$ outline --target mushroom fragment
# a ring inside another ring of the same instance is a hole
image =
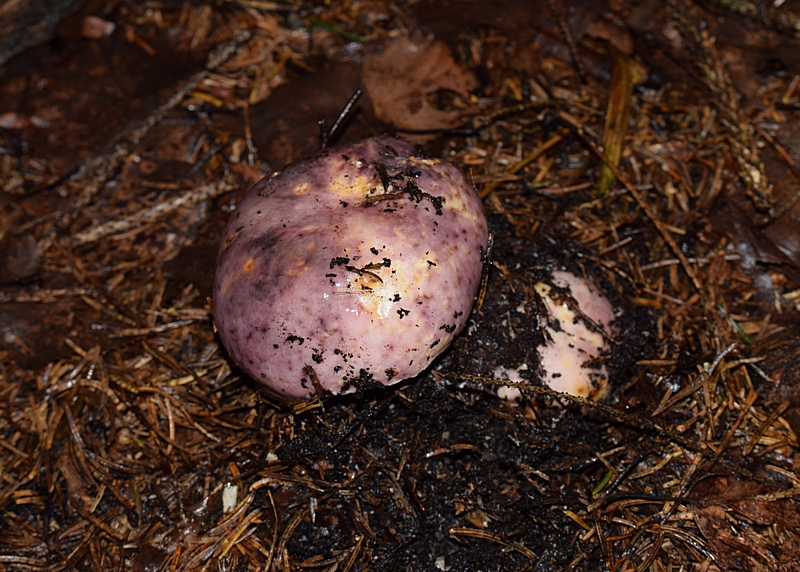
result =
[[[552,283],[557,289],[569,289],[569,296],[561,295],[545,282],[539,282],[534,286],[548,310],[548,324],[546,328],[546,343],[538,348],[542,381],[554,390],[599,401],[608,394],[608,375],[606,365],[599,359],[609,350],[608,339],[611,333],[611,324],[615,317],[613,307],[606,297],[585,279],[565,271],[553,271]]]

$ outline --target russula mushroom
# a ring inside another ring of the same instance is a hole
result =
[[[343,146],[330,148],[309,159],[290,165],[279,175],[256,183],[236,208],[226,230],[219,253],[213,295],[213,312],[220,337],[233,361],[271,393],[283,399],[304,399],[314,394],[318,386],[334,393],[351,390],[359,380],[391,384],[417,375],[448,346],[465,324],[480,284],[488,236],[487,221],[478,194],[459,170],[443,161],[418,158],[411,143],[392,137],[378,137]]]
[[[568,289],[569,296],[557,292],[548,283],[540,282],[534,286],[547,308],[546,343],[538,348],[542,381],[554,390],[599,401],[608,394],[608,376],[606,366],[597,360],[609,350],[607,340],[611,332],[611,322],[615,319],[613,307],[606,297],[585,279],[565,271],[553,271],[551,284],[559,289]]]

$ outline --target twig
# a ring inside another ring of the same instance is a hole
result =
[[[166,202],[145,208],[124,218],[110,221],[98,226],[90,227],[76,234],[73,240],[73,246],[81,246],[95,242],[110,235],[124,232],[137,227],[145,223],[150,223],[163,218],[181,208],[190,208],[205,200],[211,199],[236,188],[232,178],[228,176],[221,181],[190,190]]]
[[[221,45],[210,54],[205,68],[191,76],[174,95],[137,126],[116,136],[112,143],[113,150],[94,158],[80,168],[77,180],[87,179],[82,191],[69,210],[60,220],[62,226],[67,226],[91,201],[118,168],[123,158],[130,154],[129,145],[137,145],[150,131],[156,125],[208,76],[208,73],[216,70],[232,56],[251,36],[248,30],[236,36],[233,40]]]
[[[342,109],[332,127],[327,131],[324,119],[320,121],[321,135],[321,149],[327,148],[338,135],[343,124],[351,115],[355,105],[361,96],[363,92],[360,88],[357,88],[348,101]]]

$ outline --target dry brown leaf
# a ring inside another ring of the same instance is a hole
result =
[[[766,537],[758,533],[753,527],[778,525],[780,530],[796,530],[800,525],[800,517],[797,513],[794,501],[787,499],[769,501],[758,497],[766,491],[758,484],[736,480],[730,477],[715,477],[701,482],[694,489],[695,494],[707,499],[707,504],[695,511],[695,521],[723,569],[748,569],[753,560],[748,563],[747,556],[772,570],[790,570],[795,555],[791,548],[796,542],[796,534],[789,538],[779,547],[767,542]]]
[[[403,130],[427,130],[452,128],[459,124],[467,111],[466,102],[469,92],[477,87],[477,80],[471,73],[457,64],[444,42],[408,37],[398,37],[367,53],[364,59],[362,77],[366,91],[373,104],[376,116],[381,120]]]
[[[725,570],[740,569],[752,569],[753,561],[766,565],[771,569],[775,569],[777,563],[763,542],[763,537],[749,530],[734,531],[727,517],[724,509],[720,506],[709,506],[696,511],[695,518],[698,527],[708,542],[709,549],[716,557],[718,564]]]

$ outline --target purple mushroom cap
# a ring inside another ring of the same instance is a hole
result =
[[[237,207],[226,230],[217,263],[213,297],[213,311],[220,337],[233,361],[271,393],[282,399],[305,399],[314,393],[311,369],[322,387],[334,393],[350,390],[356,380],[373,380],[387,385],[416,375],[450,344],[466,323],[480,284],[488,231],[482,204],[473,187],[459,170],[445,162],[415,157],[413,145],[398,138],[378,137],[331,149],[292,165],[279,175],[256,183]]]

